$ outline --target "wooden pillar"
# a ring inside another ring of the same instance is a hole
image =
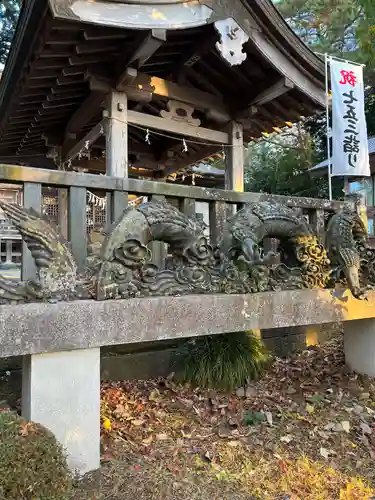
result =
[[[127,106],[127,98],[125,93],[113,90],[108,96],[106,109],[108,116],[108,124],[106,134],[106,173],[111,176],[123,178],[128,178],[128,143]]]
[[[112,90],[107,99],[105,115],[109,118],[106,133],[106,175],[122,178],[128,178],[128,119],[127,121],[128,108],[127,95],[123,92]],[[120,216],[122,211],[126,208],[128,200],[127,193],[119,191],[107,196],[107,223],[110,224]]]
[[[244,192],[244,156],[243,133],[243,128],[241,124],[234,121],[232,121],[229,126],[228,135],[229,133],[229,147],[225,148],[226,161],[225,178],[225,189],[240,192]]]
[[[58,191],[58,224],[60,232],[67,240],[68,237],[68,189],[64,188],[60,188]]]
[[[154,241],[148,244],[152,254],[152,258],[151,262],[155,265],[160,269],[164,269],[166,261],[167,255],[167,245],[160,241]],[[165,197],[161,195],[152,195],[151,200],[154,201],[165,201]]]
[[[12,261],[12,240],[8,239],[6,241],[6,263],[11,263]]]

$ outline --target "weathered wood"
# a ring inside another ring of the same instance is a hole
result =
[[[260,93],[252,100],[251,104],[257,106],[261,106],[273,100],[287,92],[288,92],[294,88],[294,84],[289,78],[283,78],[278,82]]]
[[[324,232],[325,228],[325,221],[324,210],[320,209],[316,209],[311,211],[310,218],[310,223],[316,233],[320,236],[322,236]]]
[[[105,96],[105,93],[97,91],[91,91],[87,98],[82,102],[77,110],[73,114],[69,120],[66,127],[65,133],[68,134],[72,133],[74,134],[80,131],[84,125],[88,123],[90,119],[94,117],[98,110]]]
[[[212,245],[216,245],[218,244],[223,233],[224,224],[227,217],[226,210],[226,203],[221,201],[214,202],[209,202],[209,222],[210,240]]]
[[[141,68],[145,63],[161,46],[166,40],[166,29],[153,29],[148,32],[139,45],[126,62],[126,67],[131,65],[137,69]],[[121,86],[126,82],[127,76],[126,70],[121,73],[117,81],[116,89],[121,90]]]
[[[196,212],[195,207],[195,200],[193,199],[185,198],[181,200],[180,201],[180,209],[183,213],[189,217],[193,217],[194,216]]]
[[[37,213],[41,213],[42,209],[42,188],[41,184],[37,183],[25,183],[23,187],[23,206],[26,208],[31,208],[37,212]],[[22,265],[21,274],[22,280],[36,280],[36,268],[34,260],[30,252],[27,247],[27,245],[23,241],[22,250]]]
[[[176,172],[178,172],[190,165],[192,165],[203,160],[208,157],[217,152],[219,146],[215,145],[216,146],[207,146],[198,149],[198,151],[191,153],[188,152],[185,157],[179,158],[174,158],[165,161],[165,166],[160,175],[160,177],[165,178]]]
[[[100,136],[104,135],[105,131],[106,124],[106,120],[105,118],[100,122],[82,139],[63,156],[65,161],[73,160],[77,157],[83,152],[87,152],[90,147]]]
[[[123,191],[117,191],[117,190],[107,195],[107,211],[108,215],[107,220],[111,223],[115,222],[122,214],[125,209],[127,208],[128,204],[128,193]]]
[[[135,68],[126,68],[122,73],[120,77],[121,81],[121,84],[119,84],[123,86],[125,85],[129,85],[136,79],[138,72]]]
[[[186,103],[191,105],[198,109],[206,111],[211,110],[226,116],[229,122],[230,116],[223,100],[219,97],[210,93],[191,87],[186,87],[164,79],[142,73],[138,73],[131,85],[123,86],[118,86],[118,88],[126,93],[129,97],[133,95],[136,100],[146,100],[153,96],[161,97]]]
[[[165,132],[169,132],[177,135],[193,137],[199,140],[213,142],[221,144],[228,144],[228,133],[201,127],[197,127],[163,118],[146,114],[131,110],[128,110],[128,120],[129,124],[133,124],[145,128],[161,130]]]
[[[127,120],[128,108],[126,95],[122,92],[112,91],[108,97],[107,106],[108,119],[107,119],[106,142],[106,171],[107,175],[123,178],[128,178],[128,129]]]
[[[161,269],[165,268],[165,262],[167,255],[167,245],[160,241],[154,241],[150,243],[149,247],[152,253],[152,263],[157,266]],[[164,201],[166,197],[158,195],[153,195],[151,198],[152,201]]]
[[[68,190],[64,188],[60,188],[58,191],[58,223],[59,229],[62,235],[66,238],[68,238],[68,217],[69,209],[68,204],[69,206],[68,199],[69,199],[68,194]]]
[[[69,191],[69,237],[73,254],[77,263],[78,269],[79,271],[83,272],[86,266],[87,252],[87,235],[86,212],[86,200],[87,192],[85,188],[79,187],[71,187]]]
[[[226,167],[225,174],[225,189],[232,190],[239,192],[244,192],[244,157],[243,134],[242,124],[232,121],[229,127],[229,139],[230,145],[225,150],[226,155],[225,162]]]
[[[309,209],[317,208],[329,211],[340,209],[343,205],[341,201],[300,197],[292,197],[277,195],[271,195],[263,193],[240,192],[203,188],[196,186],[188,186],[171,183],[146,181],[135,179],[127,179],[83,173],[63,171],[57,171],[28,167],[0,164],[0,182],[42,184],[59,187],[84,187],[106,191],[122,190],[127,192],[145,195],[159,194],[167,197],[184,198],[189,198],[204,201],[223,201],[236,204],[241,203],[257,202],[271,199],[292,207],[299,207]],[[354,209],[355,204],[351,202]]]

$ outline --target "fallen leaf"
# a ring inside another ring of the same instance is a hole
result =
[[[281,442],[289,443],[293,440],[293,436],[289,435],[284,435],[286,436],[282,436],[280,439]]]
[[[328,431],[332,431],[334,429],[335,425],[335,424],[331,422],[329,423],[328,424],[324,426],[324,430]]]
[[[32,427],[32,423],[30,422],[26,422],[28,423],[21,424],[19,430],[19,435],[24,436],[28,436],[29,432],[30,431]]]
[[[161,441],[168,440],[169,438],[167,434],[163,433],[160,433],[156,435],[156,438]]]
[[[287,388],[286,393],[290,395],[292,395],[296,393],[296,389],[295,388],[290,386],[290,387]]]
[[[288,468],[286,463],[283,459],[279,460],[279,466],[281,470],[285,473],[289,472],[288,471]]]
[[[342,427],[345,432],[349,434],[350,432],[350,422],[348,421],[342,421],[341,424]]]
[[[111,421],[110,422],[109,418],[105,418],[103,421],[103,425],[104,429],[109,430],[113,429],[112,428]]]
[[[236,392],[237,397],[241,397],[241,398],[245,397],[246,391],[245,393],[245,388],[243,387],[241,387],[237,389]]]
[[[370,394],[366,392],[365,392],[361,394],[360,393],[359,400],[365,400],[370,398]]]
[[[372,432],[372,430],[369,425],[363,422],[361,422],[360,425],[361,431],[362,429],[363,434],[368,434],[369,436]]]
[[[145,420],[141,419],[135,419],[131,421],[132,425],[136,426],[140,426],[144,424],[145,422]]]
[[[152,401],[158,401],[160,397],[160,392],[158,390],[154,390],[154,392],[153,390],[149,396],[149,400]]]
[[[268,423],[272,428],[273,424],[273,420],[272,413],[270,412],[265,412],[265,415]]]
[[[153,436],[151,434],[149,437],[142,440],[142,443],[145,445],[149,445],[151,444],[153,440]]]
[[[306,403],[306,408],[305,408],[308,413],[310,414],[314,413],[315,409],[313,405],[307,404]]]

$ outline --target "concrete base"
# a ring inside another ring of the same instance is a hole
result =
[[[78,350],[34,355],[24,357],[23,366],[22,395],[22,415],[27,419],[41,424],[54,433],[57,439],[65,448],[70,469],[76,474],[81,475],[100,467],[100,348]]]
[[[361,320],[344,322],[344,345],[345,359],[348,366],[357,373],[371,376],[375,376],[375,319],[365,319]]]

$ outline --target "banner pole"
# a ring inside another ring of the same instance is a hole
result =
[[[329,200],[332,201],[332,189],[331,166],[331,156],[330,137],[330,133],[329,110],[329,73],[328,75],[329,67],[328,55],[326,52],[325,57],[325,82],[326,104],[326,124],[327,132],[326,130],[327,145],[328,167],[328,182],[329,196]]]

